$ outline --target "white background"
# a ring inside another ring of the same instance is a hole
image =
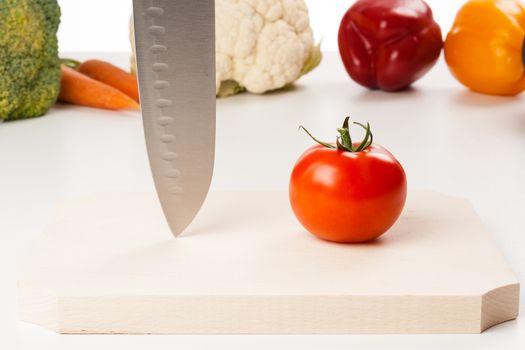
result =
[[[128,36],[128,23],[132,8],[132,0],[91,0],[87,1],[69,0],[59,0],[63,12],[62,23],[59,34],[61,52],[82,51],[99,52],[130,51]],[[337,33],[340,21],[345,12],[354,2],[353,0],[306,0],[310,10],[312,26],[317,40],[322,39],[324,52],[337,50]],[[451,26],[456,12],[465,1],[459,0],[426,0],[433,10],[435,18],[442,28],[443,36],[447,33]]]

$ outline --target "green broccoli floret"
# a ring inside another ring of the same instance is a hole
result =
[[[60,88],[60,61],[58,55],[58,49],[57,32],[60,20],[60,8],[56,0],[0,0],[0,120],[11,120],[43,116],[56,101]]]

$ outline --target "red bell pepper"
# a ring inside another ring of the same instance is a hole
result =
[[[440,27],[434,20],[430,7],[423,0],[359,0],[347,11],[342,20],[339,32],[339,46],[342,59],[347,71],[352,79],[363,86],[373,89],[380,89],[388,91],[396,91],[407,87],[427,73],[436,62],[440,54],[443,44]]]

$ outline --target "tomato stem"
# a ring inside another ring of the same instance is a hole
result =
[[[350,133],[349,127],[349,123],[350,117],[346,117],[342,127],[337,129],[339,135],[336,139],[336,147],[332,144],[325,142],[319,140],[312,135],[306,128],[301,125],[299,128],[305,131],[309,137],[321,145],[328,148],[334,149],[336,148],[341,151],[352,152],[361,152],[371,146],[373,142],[373,135],[371,131],[370,125],[367,121],[366,127],[364,124],[357,122],[352,123],[361,127],[365,130],[365,135],[363,139],[360,144],[356,147],[354,147]]]
[[[352,151],[352,141],[351,136],[349,130],[349,117],[346,117],[345,119],[342,127],[337,129],[340,135],[337,139],[336,143],[339,150],[348,151]]]
[[[370,125],[367,121],[367,125],[365,127],[363,124],[356,122],[353,123],[355,124],[362,127],[366,132],[365,136],[361,144],[355,150],[355,152],[359,152],[362,151],[370,146],[373,142],[373,135],[371,132]]]
[[[330,148],[335,148],[334,146],[328,143],[326,143],[315,138],[305,127],[301,125],[299,128],[301,131],[301,129],[305,131],[308,135],[311,138],[316,142],[325,147]]]

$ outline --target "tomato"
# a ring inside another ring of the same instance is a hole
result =
[[[321,144],[308,149],[297,162],[291,175],[289,195],[292,208],[300,223],[311,233],[324,240],[343,243],[353,243],[369,241],[377,238],[383,234],[397,221],[404,207],[407,191],[406,175],[402,166],[388,150],[372,142],[371,137],[360,144],[351,143],[348,127],[339,129],[341,136],[338,140],[338,147],[315,140]],[[367,135],[371,131],[368,125]],[[348,119],[344,124],[348,126]],[[360,145],[366,147],[359,149]]]

